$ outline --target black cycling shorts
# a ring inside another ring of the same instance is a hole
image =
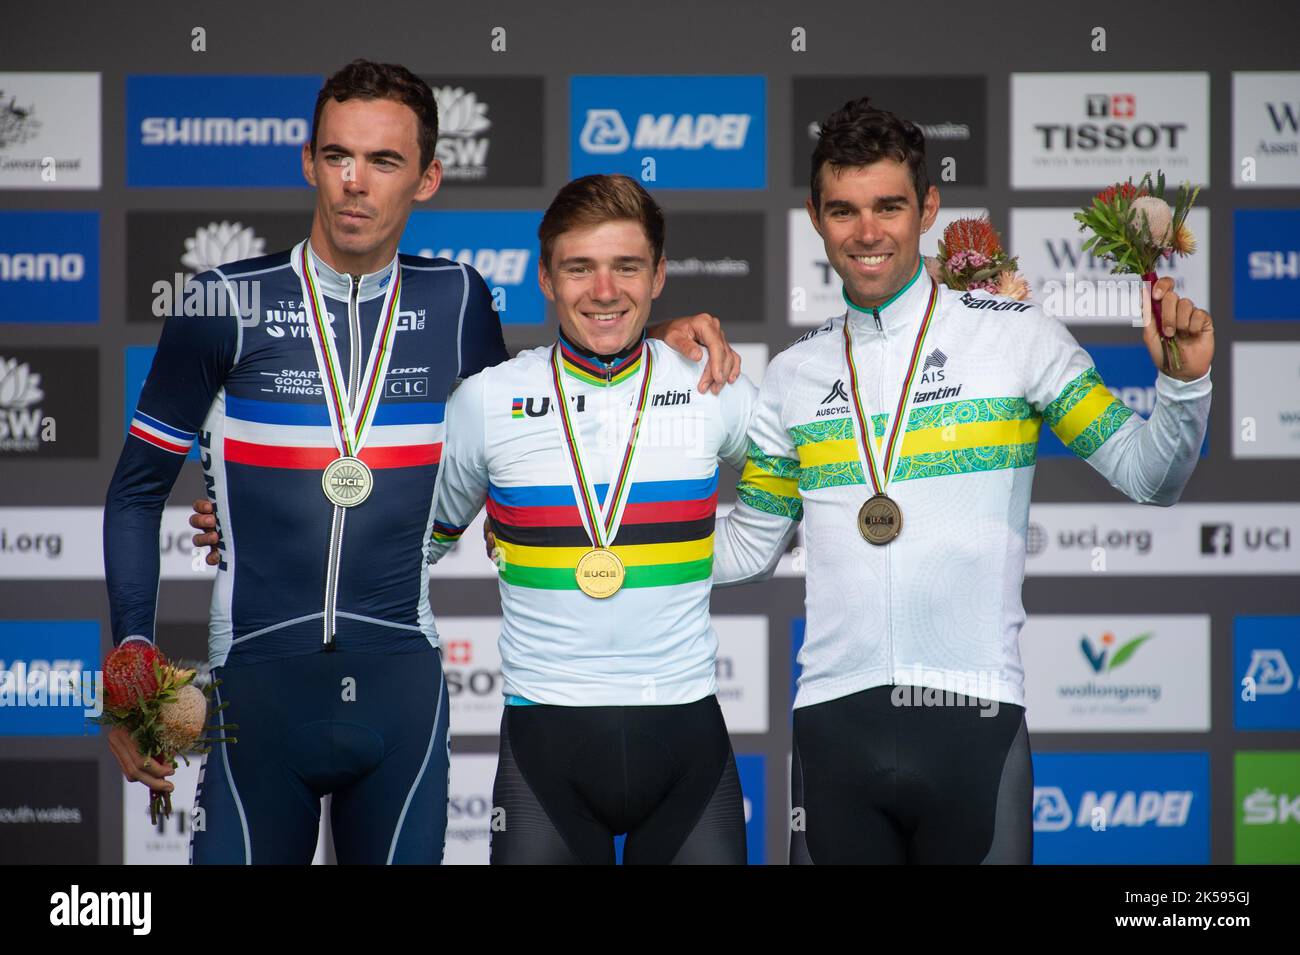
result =
[[[793,723],[791,864],[872,864],[979,863],[1028,864],[1032,862],[1032,770],[1028,735],[1022,706],[981,700],[908,686],[880,686],[824,703],[795,709]]]
[[[577,707],[546,705],[506,705],[500,737],[500,757],[494,786],[491,855],[492,864],[614,864],[614,836],[625,833],[624,864],[746,864],[746,849],[743,799],[731,745],[717,698],[712,696],[682,705]]]

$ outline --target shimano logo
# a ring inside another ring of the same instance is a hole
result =
[[[1248,258],[1249,275],[1251,280],[1293,280],[1300,279],[1300,251],[1294,250],[1257,250],[1249,253]]]
[[[256,117],[147,117],[141,121],[141,143],[146,146],[195,145],[225,145],[300,146],[308,140],[311,128],[306,118]]]
[[[635,133],[630,134],[620,112],[614,109],[589,109],[580,138],[580,146],[586,152],[599,155],[618,154],[631,148],[664,150],[669,149],[700,150],[708,147],[721,150],[738,150],[744,148],[751,117],[748,113],[644,114],[637,118]]]
[[[43,253],[0,253],[0,281],[73,282],[82,280],[85,273],[85,257],[78,253]]]

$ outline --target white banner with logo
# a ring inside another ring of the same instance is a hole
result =
[[[1234,458],[1300,458],[1300,342],[1233,342],[1232,347],[1232,442]]]
[[[1187,180],[1195,184],[1209,185],[1209,73],[1144,72],[1140,73],[1014,73],[1011,77],[1011,182],[1013,188],[1097,189],[1162,169],[1172,185]]]
[[[1210,728],[1210,617],[1203,615],[1030,615],[1020,634],[1020,650],[1025,673],[1026,711],[1030,732],[1207,732]]]

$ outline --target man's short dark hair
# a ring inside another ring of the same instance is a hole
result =
[[[887,158],[902,162],[909,167],[919,210],[923,210],[930,183],[926,166],[924,134],[916,125],[890,112],[871,106],[868,96],[847,102],[823,122],[811,162],[811,194],[814,210],[820,215],[821,184],[820,174],[824,165],[829,164],[833,172],[841,168],[866,166]]]
[[[663,253],[665,234],[665,221],[661,207],[637,181],[623,174],[594,174],[572,180],[561,188],[546,211],[538,229],[543,264],[549,271],[552,251],[558,236],[573,229],[594,227],[606,222],[628,220],[637,222],[644,230],[651,248],[653,267],[657,265]]]
[[[434,158],[438,132],[438,117],[436,99],[427,83],[403,66],[356,59],[328,78],[318,94],[314,114],[310,146],[312,155],[316,153],[318,128],[325,103],[331,98],[340,103],[352,98],[387,99],[404,104],[415,112],[419,125],[417,136],[420,150],[420,171],[425,170]]]

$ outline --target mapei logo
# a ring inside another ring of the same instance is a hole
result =
[[[1084,791],[1078,801],[1077,810],[1073,810],[1065,793],[1060,787],[1049,786],[1034,788],[1033,811],[1034,832],[1062,832],[1076,826],[1097,830],[1113,828],[1180,828],[1187,825],[1195,795],[1194,790],[1128,790]]]
[[[599,108],[589,110],[580,138],[580,145],[587,152],[599,155],[619,154],[630,148],[641,150],[664,150],[675,149],[698,150],[708,147],[721,150],[739,150],[744,148],[751,117],[744,113],[710,114],[643,114],[637,118],[635,134],[630,134],[621,114],[617,109]]]
[[[1113,633],[1107,632],[1101,636],[1101,648],[1097,649],[1087,635],[1080,639],[1080,649],[1094,672],[1101,674],[1111,672],[1130,660],[1139,648],[1155,635],[1151,632],[1145,633],[1128,640],[1121,644],[1117,644],[1117,639]]]
[[[570,114],[570,174],[574,177],[595,173],[624,173],[654,188],[763,188],[766,184],[766,79],[761,76],[576,76],[571,79]]]
[[[1280,695],[1288,693],[1294,685],[1294,677],[1284,652],[1280,649],[1252,649],[1249,666],[1243,681],[1252,686],[1256,695]]]

